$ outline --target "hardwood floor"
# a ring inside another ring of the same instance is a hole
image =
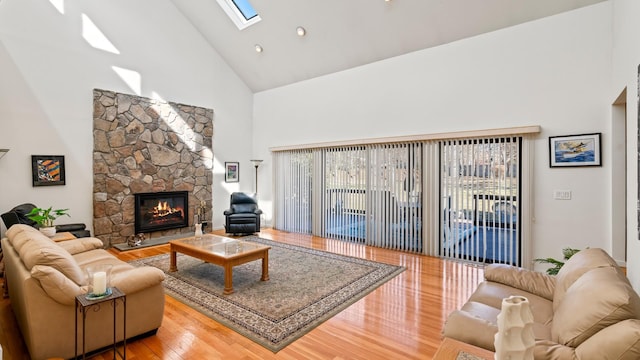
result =
[[[305,235],[263,229],[259,236],[273,240],[407,267],[406,271],[374,291],[276,354],[166,295],[165,314],[162,325],[155,336],[127,343],[127,359],[319,359],[431,359],[441,342],[441,329],[448,314],[462,305],[475,289],[483,277],[482,268],[463,263],[376,248]],[[8,299],[1,299],[0,304],[0,339],[4,352],[4,359],[29,359]],[[169,252],[168,244],[124,252],[111,249],[123,261]],[[109,352],[92,357],[93,360],[112,359],[114,354]],[[224,234],[220,231],[213,233]]]

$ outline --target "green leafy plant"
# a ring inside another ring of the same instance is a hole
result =
[[[534,262],[539,263],[552,264],[550,265],[554,265],[546,270],[547,274],[552,275],[557,275],[559,271],[565,263],[568,260],[575,254],[581,250],[566,247],[562,250],[564,261],[557,260],[553,258],[538,258],[533,260]]]
[[[47,209],[38,208],[36,207],[29,212],[26,216],[30,219],[34,221],[41,227],[53,227],[53,222],[59,217],[64,215],[68,216],[70,215],[66,212],[70,209],[59,209],[53,210],[51,206]]]

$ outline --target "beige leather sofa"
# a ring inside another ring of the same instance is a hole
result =
[[[618,359],[640,359],[640,298],[614,260],[602,249],[593,248],[582,250],[570,258],[555,277],[541,273],[504,265],[493,264],[485,268],[485,279],[460,310],[455,311],[449,315],[443,330],[444,336],[494,351],[494,336],[497,331],[497,317],[500,311],[502,299],[511,295],[522,295],[529,299],[534,318],[534,332],[536,339],[534,354],[535,359]]]
[[[164,292],[162,284],[165,277],[161,270],[151,267],[136,268],[118,259],[103,249],[103,243],[99,239],[88,237],[56,243],[32,227],[25,225],[13,225],[6,233],[6,237],[1,240],[5,264],[5,277],[12,307],[31,358],[36,360],[54,357],[70,358],[74,357],[75,325],[75,296],[88,292],[85,268],[93,264],[113,264],[111,284],[126,294],[127,314],[126,324],[127,338],[143,335],[154,334],[161,324],[164,310]],[[86,351],[92,351],[110,345],[113,341],[113,308],[105,302],[96,313],[91,308],[86,317]],[[117,341],[123,340],[122,327],[123,310],[121,304],[117,309],[117,315],[120,322],[117,331]],[[81,315],[78,315],[78,330],[82,331]],[[82,351],[82,337],[78,336],[79,350]]]

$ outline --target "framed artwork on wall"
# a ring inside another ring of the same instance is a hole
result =
[[[601,133],[586,134],[549,137],[549,145],[550,167],[570,167],[593,166],[601,166]]]
[[[65,171],[64,156],[60,155],[32,155],[32,186],[39,186],[65,185]]]
[[[239,162],[225,162],[225,182],[239,182]]]

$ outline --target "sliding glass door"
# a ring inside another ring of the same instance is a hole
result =
[[[274,154],[275,172],[275,227],[280,230],[307,233],[386,248],[416,252],[422,252],[422,143],[403,143],[347,147],[340,147],[303,151],[279,152]]]
[[[494,262],[514,264],[520,264],[520,182],[520,137],[510,138],[470,139],[445,141],[441,142],[441,206],[442,212],[441,235],[441,252],[443,256],[483,262]]]
[[[387,144],[373,145],[369,147],[369,171],[367,191],[367,212],[368,216],[367,229],[367,244],[379,247],[415,252],[422,252],[422,143],[403,143],[401,144]]]
[[[324,150],[317,156],[322,156],[324,167],[324,176],[320,185],[323,194],[321,206],[322,210],[322,216],[321,236],[335,238],[349,241],[364,242],[366,235],[366,204],[367,154],[366,147],[331,148]]]
[[[298,150],[300,151],[280,152],[274,154],[274,176],[276,180],[274,189],[275,207],[274,228],[287,231],[301,233],[312,233],[312,211],[313,161],[313,154],[311,150]]]
[[[282,230],[306,233],[385,248],[479,262],[495,262],[521,265],[523,255],[523,233],[522,214],[529,210],[522,207],[523,197],[528,198],[530,183],[521,176],[523,166],[528,169],[530,165],[530,150],[523,152],[523,144],[531,144],[519,136],[385,143],[274,152],[275,208],[275,228]]]

